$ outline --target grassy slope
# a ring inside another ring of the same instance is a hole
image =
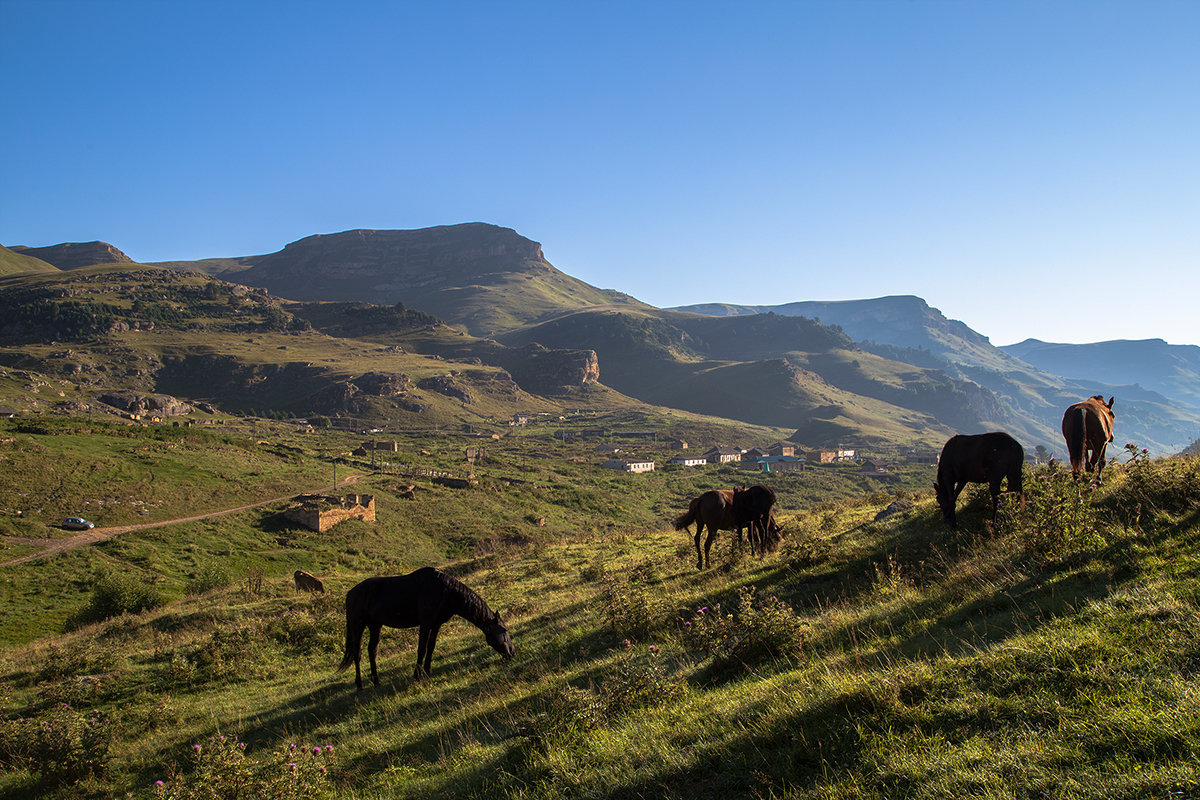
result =
[[[4,246],[0,246],[0,276],[34,272],[60,272],[54,266],[40,259],[18,253]]]
[[[719,548],[714,570],[697,574],[686,537],[637,518],[647,499],[605,500],[616,487],[641,485],[629,477],[574,479],[549,506],[525,491],[505,497],[504,517],[557,506],[565,516],[526,546],[507,545],[452,564],[455,573],[506,614],[520,653],[503,666],[471,626],[455,620],[442,631],[432,680],[416,685],[409,678],[414,632],[386,630],[380,650],[383,685],[355,696],[349,677],[330,673],[341,653],[341,593],[374,567],[399,572],[433,557],[432,536],[412,554],[385,547],[386,534],[364,524],[333,535],[323,572],[330,596],[296,597],[286,582],[286,567],[317,561],[311,536],[254,592],[244,583],[61,637],[7,650],[1,676],[9,688],[5,733],[18,729],[17,716],[64,719],[64,708],[99,708],[115,719],[106,776],[57,787],[18,767],[0,778],[0,790],[13,797],[35,789],[44,796],[145,794],[157,778],[178,792],[196,785],[192,743],[202,744],[201,763],[214,764],[213,732],[243,737],[245,765],[298,761],[288,743],[328,745],[329,779],[310,773],[316,796],[495,797],[1107,797],[1196,797],[1200,725],[1194,673],[1200,657],[1199,461],[1146,463],[1112,471],[1108,486],[1082,504],[1070,482],[1043,472],[1028,480],[1030,503],[1009,513],[1002,536],[984,530],[981,493],[967,497],[960,534],[946,532],[929,500],[885,522],[871,521],[886,496],[831,503],[788,502],[784,516],[792,534],[781,551],[759,562]],[[738,588],[750,585],[793,606],[800,631],[785,654],[717,665],[679,625],[701,622],[698,607],[736,611],[735,633],[767,623],[737,605]],[[168,552],[171,536],[122,545],[132,552]],[[592,506],[597,516],[591,528],[556,528]],[[203,542],[184,551],[192,558],[213,558],[219,545]],[[1053,540],[1038,537],[1067,516],[1076,521]],[[412,532],[425,535],[427,516],[414,508]],[[0,737],[0,757],[20,747]],[[93,557],[122,558],[106,547]]]

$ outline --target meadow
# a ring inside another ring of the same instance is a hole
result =
[[[744,475],[728,469],[631,476],[596,469],[583,447],[530,435],[496,445],[470,489],[453,489],[347,460],[337,468],[362,472],[355,490],[376,492],[380,522],[347,522],[323,536],[284,525],[271,507],[201,522],[138,531],[43,562],[3,569],[6,645],[0,658],[0,797],[96,798],[657,797],[849,798],[854,797],[1200,797],[1200,582],[1200,459],[1147,459],[1134,447],[1098,488],[1075,483],[1054,466],[1029,470],[1025,505],[1005,504],[997,531],[986,524],[986,490],[964,493],[957,533],[946,529],[928,492],[864,490],[850,474],[775,475],[788,536],[777,553],[754,559],[723,533],[710,571],[696,572],[691,539],[668,522],[703,484],[731,485]],[[414,682],[415,631],[385,629],[379,652],[381,686],[355,693],[352,675],[333,671],[342,656],[344,592],[370,574],[398,574],[436,563],[472,587],[504,614],[519,653],[503,663],[470,624],[456,619],[443,628],[430,679]],[[347,439],[241,467],[267,493],[281,469],[322,475]],[[410,462],[460,469],[460,444],[416,436],[400,454]],[[297,594],[290,583],[293,568],[321,575],[328,595]],[[71,434],[8,434],[69,450]],[[899,496],[912,507],[877,521],[876,514]],[[416,483],[416,500],[400,499],[400,488]]]

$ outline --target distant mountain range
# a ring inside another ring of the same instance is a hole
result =
[[[713,304],[660,310],[619,292],[599,289],[561,272],[545,260],[539,244],[508,229],[480,222],[406,231],[359,230],[307,237],[266,255],[169,262],[157,266],[263,289],[293,302],[280,308],[322,335],[359,343],[386,342],[412,353],[499,366],[533,391],[554,393],[565,370],[578,370],[629,396],[648,403],[794,430],[794,440],[810,446],[849,442],[934,447],[954,432],[1008,429],[1030,448],[1040,444],[1057,453],[1063,450],[1058,427],[1064,407],[1090,394],[1116,395],[1118,437],[1163,453],[1179,450],[1200,433],[1200,348],[1175,348],[1160,341],[1069,346],[1029,341],[1003,349],[914,296],[760,306]],[[132,266],[116,247],[101,242],[0,251],[0,275],[73,270],[104,263]],[[459,336],[429,335],[411,321],[393,330],[388,306],[423,311],[461,329]]]

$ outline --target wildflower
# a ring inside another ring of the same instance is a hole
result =
[[[709,607],[705,606],[698,609],[698,613],[702,614],[706,612],[707,611]]]
[[[195,752],[199,753],[202,749],[201,745],[197,743],[193,745],[193,748]]]
[[[325,746],[325,750],[328,752],[334,750],[333,745],[330,744]]]
[[[294,772],[297,768],[297,764],[294,762],[289,762],[288,767]]]
[[[321,747],[319,746],[314,746],[313,749],[313,754],[315,755],[319,755],[322,751]]]
[[[631,641],[628,639],[624,640],[623,639],[622,646],[623,648],[627,649],[631,647]]]
[[[659,651],[659,647],[658,649],[657,645],[651,644],[648,649],[649,649],[650,653],[654,654],[656,655]]]
[[[163,780],[158,780],[154,783],[156,787],[161,787],[165,785]]]
[[[295,743],[290,744],[290,750],[295,750],[297,746]]]
[[[684,625],[686,626],[684,627],[689,627],[692,625],[691,621],[685,621]]]

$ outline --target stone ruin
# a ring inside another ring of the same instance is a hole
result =
[[[343,521],[356,518],[368,522],[375,522],[375,499],[373,495],[350,494],[343,496],[313,495],[301,495],[295,498],[296,503],[284,512],[284,518],[317,532],[325,532]]]

